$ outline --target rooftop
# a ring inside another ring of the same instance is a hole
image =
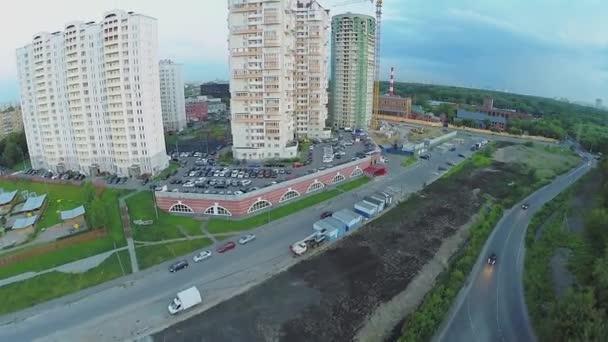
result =
[[[34,216],[23,218],[16,219],[13,225],[12,229],[22,229],[34,224],[39,216],[35,215]]]
[[[61,211],[60,215],[62,220],[67,220],[72,219],[85,214],[85,210],[83,205],[78,207],[70,210],[65,211]]]
[[[7,192],[0,194],[0,205],[4,205],[10,203],[15,197],[17,192],[16,190],[12,192]]]
[[[32,211],[37,210],[41,208],[47,196],[47,194],[46,194],[39,196],[35,197],[31,197],[27,199],[21,210],[23,212],[28,211]]]

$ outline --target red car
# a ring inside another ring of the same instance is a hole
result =
[[[219,253],[223,253],[230,250],[235,248],[236,246],[235,242],[229,241],[217,248],[217,252]]]

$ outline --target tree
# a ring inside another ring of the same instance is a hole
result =
[[[596,291],[596,295],[599,306],[605,309],[608,309],[608,248],[603,258],[598,258],[594,264],[593,271],[593,275]]]
[[[589,289],[581,291],[570,291],[558,302],[551,305],[549,311],[549,315],[552,328],[553,338],[550,340],[557,341],[602,341],[608,334],[608,330],[606,326],[606,316],[604,311],[595,308],[595,300],[593,292]]]
[[[21,157],[21,152],[17,144],[13,141],[9,139],[6,144],[3,151],[2,156],[4,164],[8,167],[11,168],[23,159]]]
[[[89,223],[92,229],[96,229],[105,226],[107,222],[107,212],[105,204],[101,198],[97,197],[91,203],[89,207]]]
[[[97,196],[96,190],[92,183],[93,182],[86,182],[83,187],[82,192],[83,190],[83,196],[85,203],[85,204],[89,204],[93,202],[93,201]]]
[[[606,229],[606,222],[608,222],[608,209],[604,208],[598,208],[591,211],[591,212],[586,218],[584,234],[593,254],[597,256],[603,256],[608,242],[608,229]]]

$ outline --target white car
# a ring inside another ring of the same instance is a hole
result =
[[[193,258],[194,262],[199,262],[207,259],[211,257],[212,256],[212,252],[207,250],[206,251],[202,251],[196,254]]]
[[[195,184],[191,182],[186,182],[188,183],[183,184],[183,187],[187,188],[191,188],[195,186]]]
[[[241,181],[241,183],[243,186],[247,186],[251,184],[253,182],[250,180],[245,180]]]
[[[248,243],[254,240],[257,237],[253,234],[247,234],[239,239],[239,244],[243,245]]]

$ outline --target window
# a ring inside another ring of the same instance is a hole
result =
[[[300,196],[300,193],[294,190],[289,190],[280,198],[279,202],[281,203],[292,199]]]
[[[169,212],[176,213],[194,213],[194,211],[189,206],[179,203],[175,204],[169,209]]]
[[[324,188],[324,184],[320,182],[315,181],[315,182],[310,185],[307,191],[307,193],[308,193],[320,190],[320,189]]]
[[[363,173],[362,169],[361,169],[358,167],[356,167],[352,172],[350,176],[351,178],[361,176]]]
[[[231,212],[229,211],[225,208],[216,204],[215,206],[210,207],[205,210],[204,214],[208,215],[223,216],[232,216]]]
[[[331,184],[335,184],[344,181],[346,179],[345,176],[341,175],[342,174],[338,174],[334,176],[331,181]]]
[[[272,205],[269,201],[265,200],[258,200],[258,201],[251,205],[250,209],[249,207],[248,213],[252,213],[266,208],[271,206]]]

